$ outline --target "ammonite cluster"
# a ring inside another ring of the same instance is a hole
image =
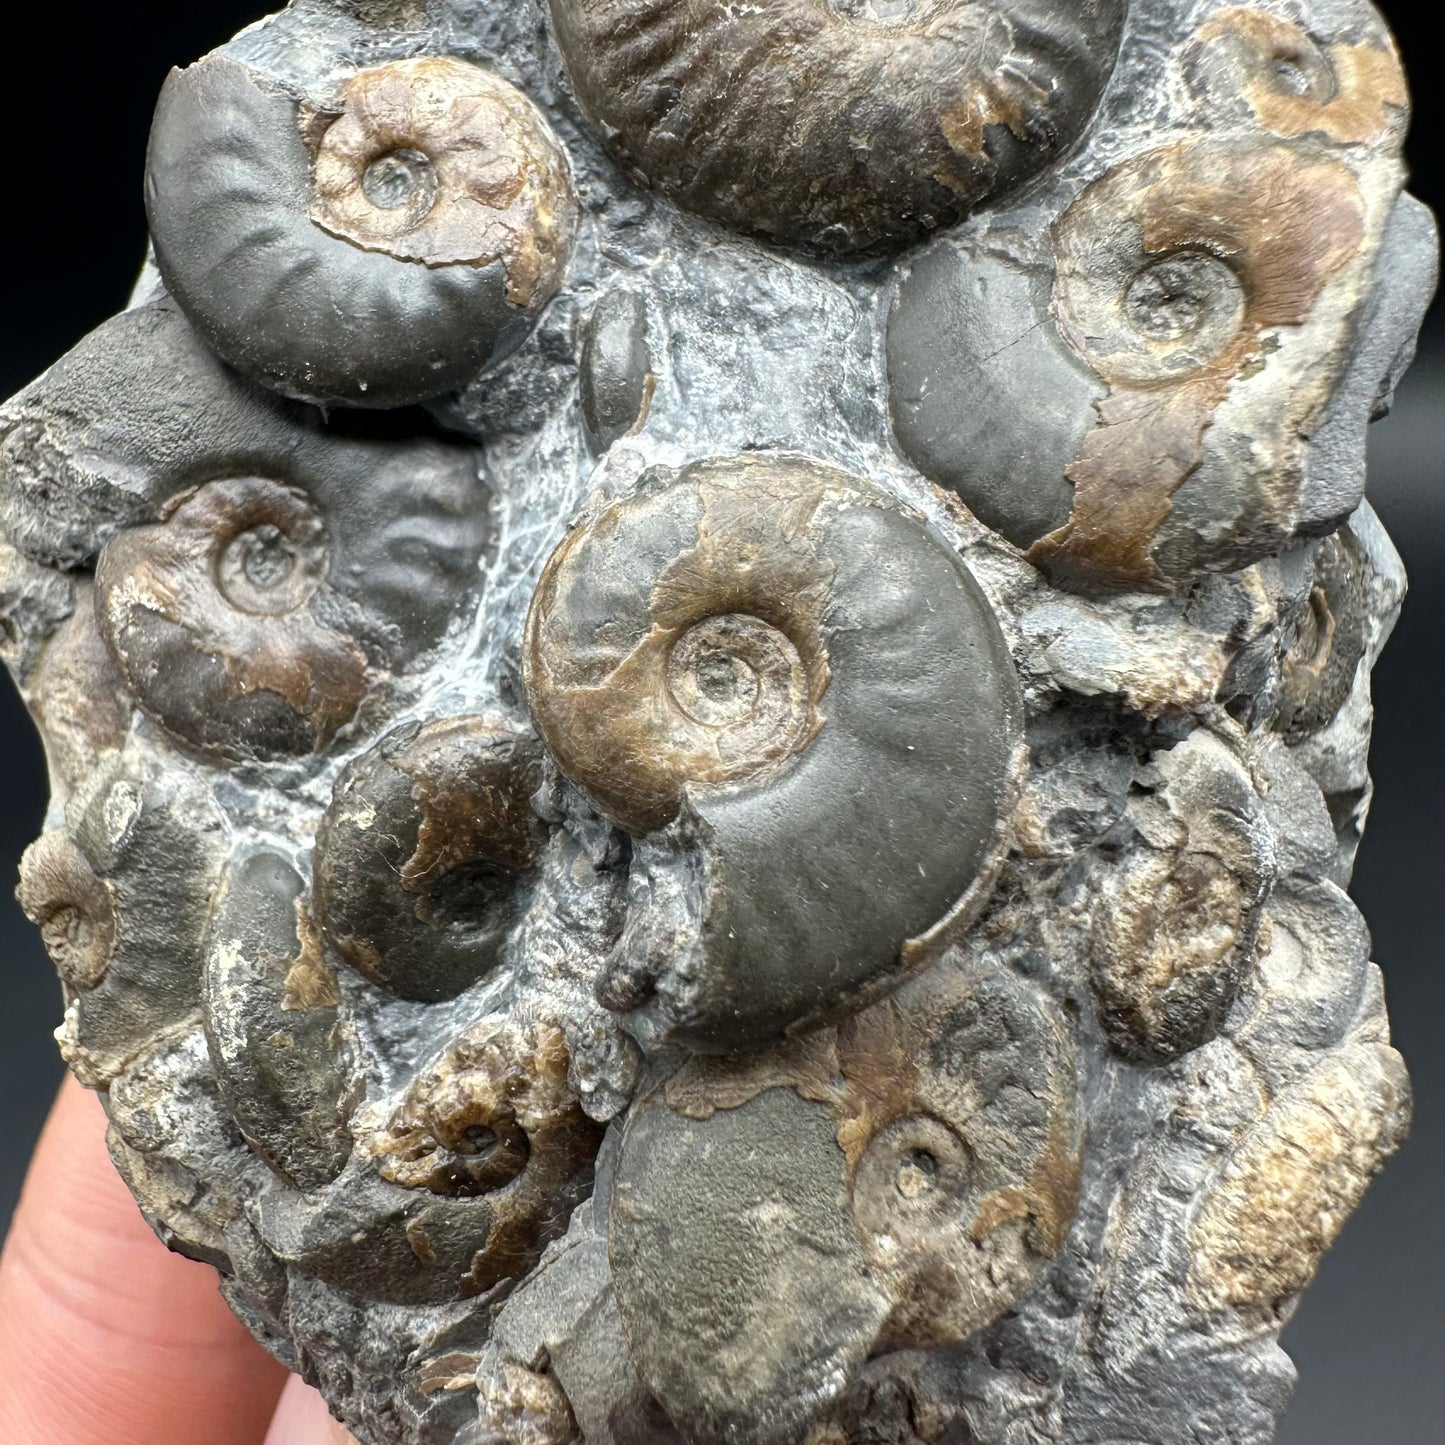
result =
[[[1404,593],[1400,564],[1364,496],[1364,431],[1388,406],[1434,283],[1434,222],[1401,188],[1406,86],[1388,34],[1366,0],[754,0],[297,1],[165,83],[145,173],[152,252],[131,304],[0,410],[0,645],[45,738],[55,800],[19,884],[65,985],[61,1050],[84,1084],[107,1093],[113,1158],[162,1239],[216,1269],[228,1301],[265,1347],[313,1381],[364,1445],[1264,1445],[1287,1404],[1293,1370],[1276,1336],[1341,1225],[1407,1129],[1410,1091],[1347,883],[1368,808],[1369,675]]]

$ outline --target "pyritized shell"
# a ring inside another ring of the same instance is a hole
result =
[[[1165,1062],[1201,1046],[1219,1033],[1254,961],[1263,907],[1275,877],[1274,845],[1249,773],[1225,743],[1202,729],[1156,758],[1138,788],[1128,816],[1136,832],[1131,846],[1103,877],[1098,898],[1092,903],[1089,957],[1103,1031],[1116,1051],[1140,1061]]]
[[[1257,6],[1233,6],[1213,12],[1194,35],[1190,67],[1199,90],[1212,97],[1240,94],[1262,127],[1282,139],[1316,135],[1336,144],[1399,143],[1408,114],[1408,90],[1397,52],[1388,33],[1324,44],[1301,25]]]
[[[184,771],[165,769],[133,748],[108,753],[67,803],[64,829],[49,832],[25,855],[20,900],[41,928],[68,989],[66,1019],[58,1035],[67,1062],[87,1086],[102,1088],[158,1035],[199,1016],[205,920],[224,865],[227,825],[209,790]]]
[[[87,991],[103,981],[116,948],[118,923],[114,889],[95,873],[90,863],[65,833],[52,830],[30,845],[21,859],[18,898],[27,917],[40,929],[42,940],[63,981],[74,991]]]

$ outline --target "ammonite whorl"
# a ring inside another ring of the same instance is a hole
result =
[[[208,787],[192,776],[129,750],[108,753],[68,801],[63,827],[45,833],[22,860],[19,897],[26,914],[38,927],[66,986],[67,1016],[58,1037],[67,1062],[87,1086],[103,1089],[155,1036],[198,1016],[206,918],[224,866],[227,824]]]
[[[203,999],[208,1050],[221,1098],[250,1146],[282,1179],[303,1189],[320,1188],[338,1175],[352,1151],[347,1117],[362,1093],[341,1013],[341,991],[303,906],[301,876],[285,857],[267,848],[239,854],[232,862],[208,924]]]
[[[258,1202],[257,1222],[268,1245],[297,1270],[342,1289],[400,1303],[438,1303],[479,1296],[522,1279],[589,1191],[602,1127],[587,1117],[568,1081],[569,1053],[558,1027],[515,1014],[486,1016],[451,1041],[430,1066],[421,1068],[401,1097],[373,1114],[369,1130],[357,1118],[358,1149],[344,1173],[324,1188],[301,1193],[276,1182]]]
[[[315,865],[316,913],[325,941],[341,958],[376,983],[408,998],[435,1000],[453,996],[492,971],[504,939],[520,917],[523,879],[536,864],[541,826],[529,803],[540,782],[540,752],[534,740],[485,717],[461,717],[401,729],[385,738],[343,773],[318,835]]]
[[[611,1200],[609,1244],[618,1308],[641,1377],[688,1439],[755,1445],[796,1445],[833,1404],[864,1360],[885,1350],[959,1345],[1014,1304],[1066,1239],[1078,1201],[1082,1142],[1072,1050],[1063,1016],[1049,1000],[1005,970],[956,971],[944,965],[834,1030],[744,1059],[696,1059],[635,1105],[628,1119]]]
[[[375,683],[439,641],[472,583],[489,527],[485,492],[472,451],[432,437],[367,440],[283,429],[277,439],[258,433],[258,456],[273,475],[227,475],[169,495],[156,523],[119,532],[106,544],[97,564],[94,602],[99,628],[136,703],[172,735],[207,757],[261,762],[323,751],[353,718]],[[223,467],[225,455],[164,452],[159,474],[145,478],[164,497],[188,471]]]
[[[788,242],[844,251],[907,240],[962,219],[971,209],[1036,174],[1068,148],[1088,124],[1114,66],[1126,7],[1122,0],[1064,4],[1040,0],[925,0],[895,19],[827,0],[767,0],[739,7],[717,0],[552,0],[552,23],[580,104],[636,176],[691,210],[734,229]]]
[[[336,110],[311,111],[234,60],[214,55],[166,81],[152,130],[147,186],[148,211],[158,267],[170,291],[221,357],[270,388],[301,399],[388,408],[435,397],[470,380],[521,342],[539,311],[558,289],[567,262],[576,215],[567,162],[545,120],[524,95],[489,71],[450,57],[422,57],[359,71],[341,86]]]
[[[1303,26],[1258,6],[1231,6],[1212,12],[1195,34],[1190,67],[1196,88],[1209,94],[1236,94],[1266,131],[1283,138],[1313,136],[1339,145],[1401,143],[1407,125],[1409,100],[1406,80],[1395,46],[1372,9],[1365,19],[1362,35],[1323,44]]]
[[[97,570],[97,602],[102,630],[139,705],[171,733],[206,754],[240,760],[273,758],[319,751],[354,716],[370,684],[365,654],[349,632],[318,616],[312,605],[327,587],[331,548],[323,519],[299,491],[262,478],[216,481],[174,500],[162,524],[122,532],[107,545]]]
[[[651,958],[645,913],[635,912],[602,998],[615,1008],[638,1009],[654,994],[670,1028],[705,1048],[758,1043],[791,1024],[848,1006],[857,992],[876,987],[916,951],[909,945],[953,914],[988,869],[1017,747],[1020,703],[1012,665],[990,604],[953,549],[923,519],[871,482],[797,455],[757,455],[650,472],[631,496],[594,511],[555,551],[537,588],[524,646],[524,677],[535,723],[565,772],[588,789],[612,819],[637,836],[677,823],[700,857],[701,920],[694,953]]]
[[[1201,141],[1153,151],[1119,166],[1089,187],[1067,211],[1057,227],[1058,270],[1053,306],[1066,342],[1112,389],[1098,408],[1100,425],[1086,437],[1068,472],[1076,490],[1071,520],[1036,543],[1029,555],[1058,580],[1152,587],[1167,585],[1159,556],[1159,534],[1171,510],[1173,496],[1203,456],[1203,437],[1233,383],[1259,362],[1269,329],[1306,324],[1327,285],[1353,261],[1366,241],[1364,205],[1358,181],[1342,163],[1282,146]]]
[[[1292,740],[1330,725],[1349,697],[1368,646],[1369,612],[1366,584],[1367,563],[1358,544],[1345,529],[1320,543],[1307,605],[1287,620],[1282,640],[1280,700],[1274,727]]]
[[[1342,378],[1344,349],[1372,247],[1367,199],[1355,172],[1324,150],[1270,139],[1208,137],[1150,150],[1120,163],[1086,187],[1062,214],[1049,239],[1018,248],[985,232],[941,240],[908,269],[894,297],[887,346],[895,434],[912,461],[929,477],[955,489],[980,518],[1022,548],[1054,585],[1085,591],[1171,590],[1207,571],[1242,567],[1286,543],[1299,525],[1309,481],[1307,445]],[[1299,367],[1310,383],[1287,392],[1276,377]]]

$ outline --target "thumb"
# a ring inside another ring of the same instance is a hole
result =
[[[265,1445],[359,1445],[354,1436],[332,1418],[323,1397],[298,1377],[293,1376],[288,1381],[265,1440]]]

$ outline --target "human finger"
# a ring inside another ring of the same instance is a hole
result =
[[[322,1397],[294,1375],[288,1382],[264,1445],[356,1445],[355,1438],[341,1425],[333,1419]]]
[[[256,1445],[263,1440],[284,1382],[284,1371],[256,1345],[224,1304],[211,1269],[170,1253],[148,1228],[110,1160],[105,1144],[105,1115],[99,1100],[67,1078],[39,1142],[0,1265],[0,1440],[16,1445]]]

